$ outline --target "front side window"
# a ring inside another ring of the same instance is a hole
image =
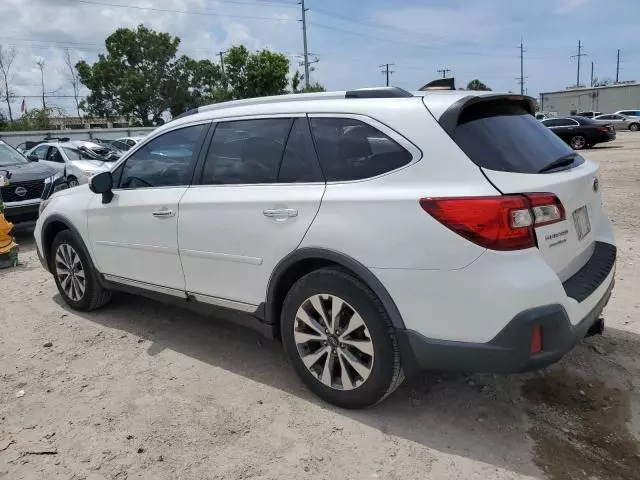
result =
[[[143,146],[127,159],[122,170],[119,186],[126,189],[177,186],[185,186],[190,184],[194,165],[198,152],[196,151],[206,125],[196,125],[172,131],[155,138]]]
[[[311,118],[311,125],[317,148],[321,166],[327,181],[344,181],[357,180],[374,177],[394,170],[410,163],[412,159],[412,155],[395,141],[379,130],[359,120],[348,118],[319,118]]]
[[[64,160],[60,152],[57,147],[51,147],[50,146],[47,154],[47,160],[52,162],[59,163],[64,163]]]
[[[277,181],[279,168],[285,149],[285,143],[291,127],[292,118],[272,118],[223,122],[218,124],[212,139],[207,155],[202,176],[202,184],[252,184],[273,183]]]
[[[45,160],[47,155],[48,149],[49,147],[46,145],[41,145],[36,148],[31,154],[31,155],[35,155],[40,160]]]

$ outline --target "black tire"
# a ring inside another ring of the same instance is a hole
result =
[[[635,132],[636,132],[640,131],[640,124],[636,123],[633,123],[629,125],[629,130]]]
[[[69,188],[73,188],[79,185],[79,182],[76,177],[72,176],[70,176],[67,178],[67,182],[69,186]]]
[[[102,287],[97,278],[98,274],[90,258],[82,241],[73,233],[69,230],[64,230],[57,234],[53,241],[50,251],[49,258],[49,265],[59,292],[61,296],[68,305],[75,310],[82,311],[91,311],[106,305],[111,299],[111,292]],[[61,279],[57,272],[56,263],[56,255],[60,246],[65,244],[70,246],[79,258],[85,279],[84,283],[85,287],[83,294],[80,299],[74,299],[69,296],[61,284]]]
[[[573,137],[572,137],[570,141],[570,146],[575,150],[579,150],[584,149],[587,145],[587,143],[585,137],[581,135],[577,135]]]
[[[288,292],[283,305],[281,320],[281,335],[284,349],[290,364],[309,389],[323,400],[343,408],[356,409],[371,406],[383,400],[395,390],[404,380],[404,375],[401,367],[400,354],[394,327],[383,305],[373,292],[361,281],[342,269],[336,268],[325,268],[313,272],[299,279]],[[353,390],[342,390],[333,388],[324,384],[304,365],[294,339],[294,333],[297,311],[308,298],[320,294],[326,294],[338,296],[356,310],[366,325],[373,345],[374,359],[368,378]]]

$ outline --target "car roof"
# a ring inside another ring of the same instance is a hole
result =
[[[268,115],[288,115],[304,113],[334,114],[338,113],[367,115],[387,109],[422,101],[437,120],[455,103],[468,99],[491,96],[502,97],[511,94],[489,91],[450,90],[417,91],[411,92],[395,89],[403,93],[396,96],[357,96],[357,92],[378,90],[382,91],[386,88],[368,89],[297,94],[290,94],[237,100],[202,106],[180,115],[154,131],[153,136],[169,129],[202,121],[226,118]],[[519,95],[512,95],[518,98],[530,98]],[[394,87],[390,87],[385,91],[389,92]]]

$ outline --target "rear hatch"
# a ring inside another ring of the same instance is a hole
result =
[[[594,234],[598,229],[598,223],[605,220],[596,175],[599,168],[579,155],[532,116],[531,101],[525,97],[506,97],[502,96],[473,102],[459,113],[455,128],[448,131],[454,140],[474,163],[479,166],[488,180],[503,194],[521,194],[535,192],[555,194],[564,209],[564,220],[534,228],[539,251],[546,262],[563,282],[576,273],[589,259],[595,248]]]

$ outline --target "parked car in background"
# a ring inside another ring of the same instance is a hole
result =
[[[583,112],[579,112],[575,115],[578,116],[589,118],[593,118],[596,116],[602,115],[602,112],[594,111],[585,111]]]
[[[628,116],[632,116],[640,118],[640,109],[631,109],[629,110],[621,110],[614,113],[624,115]]]
[[[621,130],[640,131],[640,117],[636,117],[628,116],[620,114],[606,114],[595,117],[594,116],[594,120],[603,122],[605,124],[612,124],[616,130]]]
[[[589,118],[576,116],[557,118],[544,120],[540,123],[547,127],[568,144],[575,150],[589,148],[596,144],[611,141],[616,138],[615,130],[612,124],[608,123],[605,124]]]
[[[0,171],[8,172],[10,184],[6,186],[0,187],[0,195],[4,204],[4,215],[9,222],[16,223],[31,221],[35,221],[38,217],[39,208],[42,200],[47,199],[58,185],[58,181],[63,177],[61,173],[47,165],[31,162],[20,152],[4,142],[0,139]]]
[[[90,176],[109,169],[112,164],[120,158],[120,153],[109,147],[86,141],[56,141],[41,143],[27,152],[27,158],[32,161],[37,161],[54,168],[63,173],[70,187],[74,187],[87,181]]]
[[[146,137],[144,136],[135,136],[131,137],[125,137],[117,139],[117,141],[127,146],[126,150],[127,150],[139,143]]]
[[[33,233],[43,265],[53,276],[62,299],[73,309],[87,311],[106,305],[116,289],[159,296],[188,308],[235,310],[229,317],[244,321],[282,342],[290,364],[305,384],[325,401],[347,408],[362,408],[383,400],[404,381],[426,369],[509,373],[538,369],[557,361],[584,336],[602,331],[601,313],[613,289],[616,251],[612,225],[603,209],[597,165],[579,155],[533,118],[535,99],[519,95],[468,91],[408,92],[394,87],[256,98],[201,107],[160,127],[109,170],[91,178],[89,184],[56,194],[44,206]]]

